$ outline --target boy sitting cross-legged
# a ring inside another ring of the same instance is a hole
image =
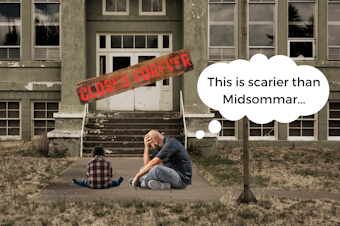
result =
[[[73,178],[73,182],[79,186],[97,189],[100,189],[114,187],[119,186],[123,179],[121,176],[118,181],[112,181],[112,168],[111,164],[108,160],[104,159],[105,155],[105,152],[103,148],[99,146],[96,146],[92,151],[92,155],[93,159],[90,160],[87,165],[87,171],[86,173],[87,179],[82,181],[78,181],[74,179]]]

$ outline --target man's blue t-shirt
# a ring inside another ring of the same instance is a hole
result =
[[[183,182],[187,184],[191,184],[192,169],[189,155],[187,151],[181,143],[176,139],[172,137],[165,136],[163,142],[162,146],[159,150],[155,150],[151,158],[152,160],[155,156],[156,157],[160,158],[163,162],[164,166],[175,170],[179,175]]]

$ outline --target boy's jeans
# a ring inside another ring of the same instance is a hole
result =
[[[87,180],[79,181],[76,182],[74,179],[74,183],[78,185],[78,186],[87,187],[88,187]],[[116,187],[120,185],[120,180],[116,181],[112,181],[110,187],[110,188],[112,187]]]
[[[176,171],[170,168],[164,166],[156,165],[146,174],[141,177],[145,179],[143,180],[140,185],[143,188],[150,188],[147,183],[151,180],[156,180],[163,183],[170,183],[172,188],[182,189],[186,187],[188,185],[182,181],[180,177]],[[141,171],[144,167],[144,166],[140,169]]]

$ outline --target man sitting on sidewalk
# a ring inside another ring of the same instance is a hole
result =
[[[174,188],[180,189],[184,188],[191,183],[192,169],[189,155],[187,151],[181,143],[177,139],[160,134],[158,131],[152,130],[144,137],[144,153],[143,157],[144,165],[134,178],[129,179],[129,183],[136,189],[136,187],[149,188],[159,190]],[[149,152],[149,145],[156,149],[150,159]],[[145,181],[139,181],[139,177],[144,175]],[[159,165],[163,162],[163,166]]]

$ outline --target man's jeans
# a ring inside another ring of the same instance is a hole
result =
[[[82,180],[84,181],[76,181],[78,182],[74,184],[77,184],[78,186],[87,187],[88,187],[88,181],[86,180]],[[120,185],[119,179],[118,181],[114,181],[112,180],[110,187],[110,188],[112,187],[116,187]]]
[[[188,185],[182,181],[180,177],[176,171],[170,168],[164,166],[156,165],[146,174],[141,177],[145,179],[141,183],[141,187],[144,188],[150,188],[147,183],[151,180],[156,180],[160,182],[166,183],[170,183],[171,184],[171,188],[182,189],[184,188]],[[140,170],[141,170],[145,167],[143,166]]]

